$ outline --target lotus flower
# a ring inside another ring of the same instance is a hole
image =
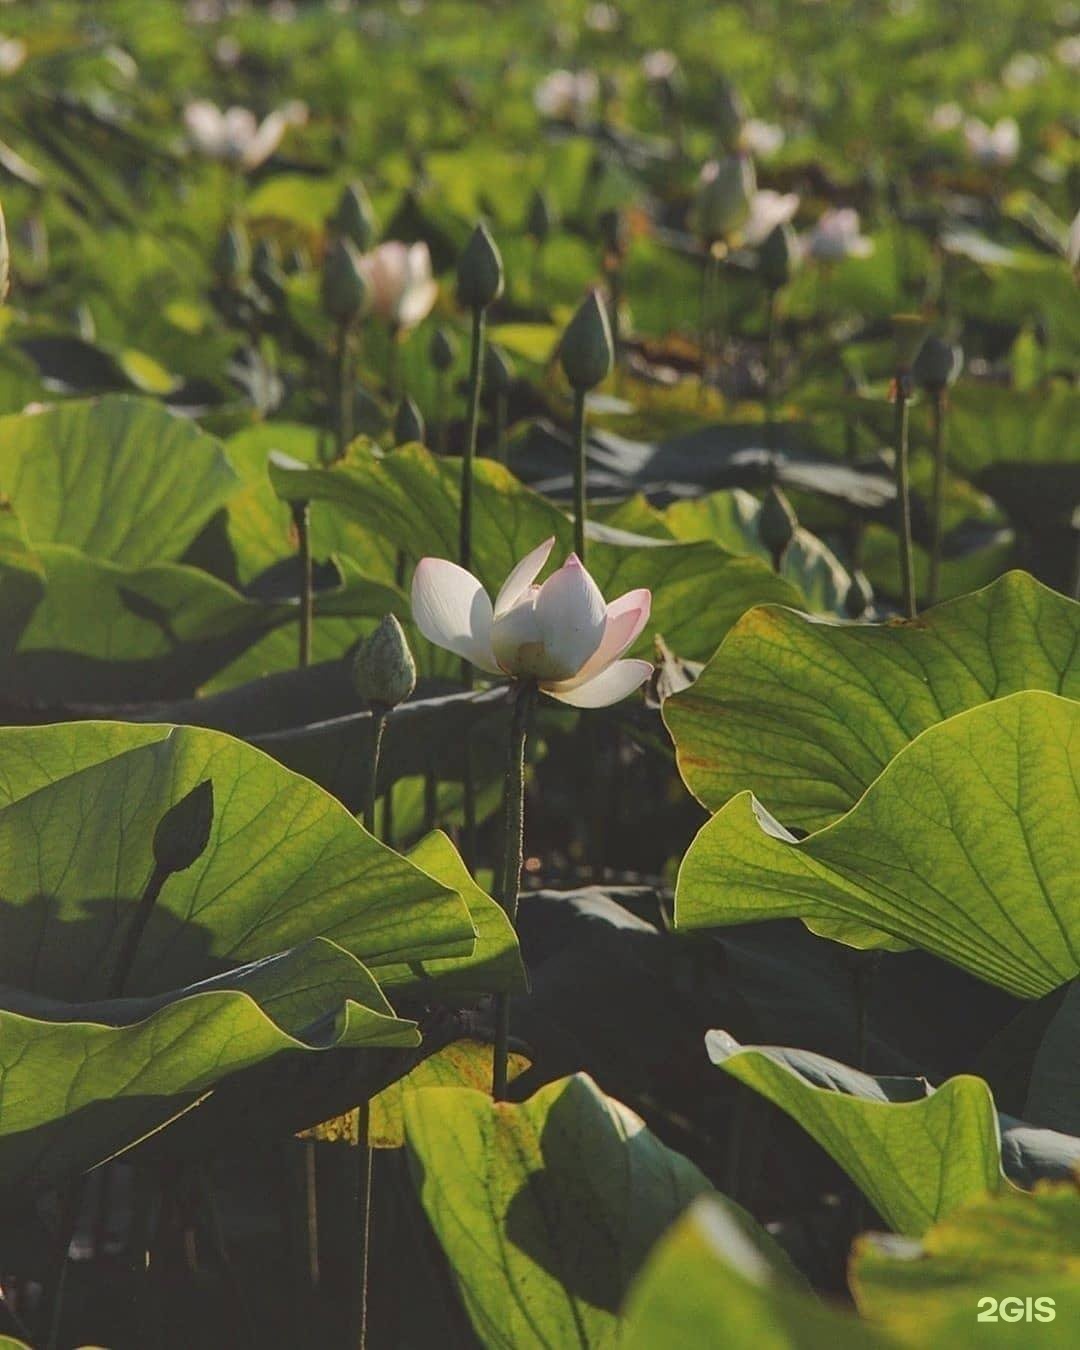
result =
[[[534,91],[534,102],[537,109],[542,115],[553,120],[571,123],[578,123],[587,117],[599,97],[599,80],[592,71],[573,72],[565,70],[555,70],[543,79]]]
[[[411,330],[431,312],[439,288],[433,277],[430,253],[426,243],[420,242],[410,245],[397,241],[385,241],[360,260],[361,273],[368,287],[373,311],[395,331]]]
[[[185,107],[183,117],[189,139],[194,149],[206,157],[237,165],[245,170],[252,170],[266,161],[278,147],[288,127],[303,124],[307,116],[307,107],[298,100],[272,112],[260,123],[249,108],[231,107],[224,111],[208,100],[195,100]]]
[[[739,135],[739,146],[748,153],[762,159],[769,158],[780,150],[785,140],[785,134],[782,127],[758,118],[749,118],[743,123]]]
[[[740,232],[743,243],[749,247],[759,247],[777,226],[790,222],[796,213],[800,203],[800,195],[793,193],[782,194],[769,189],[755,191],[750,203],[750,213]]]
[[[850,207],[826,211],[803,241],[804,252],[810,257],[821,262],[836,262],[850,257],[865,258],[873,252],[873,242],[860,234],[860,220],[858,212]]]
[[[419,561],[412,583],[412,616],[424,637],[489,673],[535,679],[542,690],[562,702],[582,709],[612,705],[638,688],[650,675],[652,666],[644,660],[619,659],[640,634],[650,615],[651,593],[643,588],[629,592],[609,604],[575,553],[540,586],[534,583],[555,545],[551,537],[528,554],[513,568],[493,604],[478,578],[450,561],[428,557]]]
[[[1020,149],[1020,134],[1017,122],[1012,117],[999,119],[992,127],[973,116],[964,122],[963,131],[968,152],[977,163],[986,168],[1007,167],[1015,161]]]

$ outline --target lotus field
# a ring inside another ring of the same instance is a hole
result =
[[[1060,0],[670,0],[93,0],[6,2],[0,25],[0,1350],[1054,1350],[1080,1343],[1080,8]]]

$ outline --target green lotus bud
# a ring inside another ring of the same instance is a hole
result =
[[[751,206],[756,190],[756,175],[752,159],[748,155],[739,154],[712,161],[705,165],[700,175],[694,211],[694,224],[699,237],[707,246],[725,240],[739,230],[749,217]]]
[[[855,620],[860,619],[865,613],[873,599],[873,592],[869,581],[862,571],[855,571],[852,575],[844,599],[844,606],[845,612],[850,619]]]
[[[153,854],[156,866],[160,871],[171,874],[185,870],[195,863],[207,848],[214,816],[214,799],[212,779],[202,781],[179,801],[169,808],[158,823],[153,838]]]
[[[212,260],[212,264],[215,275],[222,281],[228,284],[234,284],[246,274],[250,261],[250,248],[247,234],[242,225],[237,222],[232,222],[225,229],[219,238]]]
[[[504,282],[502,258],[488,228],[481,221],[475,227],[459,259],[457,270],[457,294],[459,302],[463,307],[474,310],[484,310],[502,295]]]
[[[402,399],[397,410],[393,427],[394,445],[401,445],[411,443],[424,443],[426,436],[425,422],[419,408],[414,400],[407,393]]]
[[[363,277],[360,258],[354,246],[348,239],[338,238],[330,246],[323,263],[322,284],[322,303],[327,314],[339,322],[351,322],[362,315],[368,303],[368,289]]]
[[[374,632],[360,643],[353,660],[352,669],[353,686],[360,698],[369,704],[392,708],[407,699],[413,692],[416,682],[416,666],[403,629],[394,615],[386,615]]]
[[[605,306],[598,290],[593,289],[581,305],[564,332],[560,346],[560,356],[562,367],[572,387],[578,391],[590,390],[602,382],[611,371],[613,363],[613,346],[610,326]]]
[[[601,212],[598,221],[602,241],[607,252],[620,258],[625,255],[629,240],[629,232],[625,214],[617,208],[612,207]]]
[[[494,395],[504,395],[509,393],[514,376],[514,369],[510,359],[503,349],[496,344],[491,343],[486,347],[483,387]]]
[[[362,253],[370,248],[376,233],[376,222],[371,202],[362,183],[354,181],[343,190],[333,220],[336,229]]]
[[[787,284],[800,265],[801,255],[796,234],[789,222],[783,222],[773,228],[758,251],[758,271],[763,283],[772,290],[778,290]]]
[[[921,314],[897,314],[892,316],[891,323],[894,345],[894,357],[896,369],[903,372],[910,371],[914,360],[927,334],[928,322]]]
[[[6,222],[2,206],[0,204],[0,304],[5,300],[9,289],[10,259],[9,245],[6,227]]]
[[[955,382],[963,366],[963,353],[960,347],[932,334],[925,339],[913,362],[912,372],[917,383],[927,392],[940,393]]]
[[[759,538],[772,557],[774,568],[778,570],[788,548],[795,537],[798,526],[797,518],[785,494],[779,488],[771,486],[765,496],[758,519],[758,532]]]
[[[457,342],[452,332],[445,327],[439,326],[434,332],[430,340],[428,351],[429,359],[433,367],[440,372],[447,372],[453,364],[457,354]]]
[[[549,236],[557,221],[556,213],[548,196],[542,189],[537,189],[533,192],[528,209],[525,227],[525,233],[539,244],[543,244]]]
[[[721,79],[718,86],[715,124],[718,142],[723,146],[730,149],[738,143],[742,129],[747,117],[747,109],[745,101],[736,86],[727,79]]]

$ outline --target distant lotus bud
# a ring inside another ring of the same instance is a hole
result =
[[[722,79],[719,84],[716,111],[716,132],[718,141],[725,147],[732,148],[738,143],[741,131],[747,117],[747,109],[745,101],[736,86],[726,79]]]
[[[625,255],[629,241],[629,232],[624,212],[616,208],[610,208],[602,211],[597,222],[606,252],[620,258]]]
[[[778,290],[788,283],[801,262],[801,255],[796,234],[790,222],[783,222],[772,229],[758,251],[758,272],[764,284],[773,290]]]
[[[694,211],[694,224],[699,237],[707,246],[725,240],[738,231],[749,218],[756,187],[756,176],[752,159],[748,156],[740,154],[712,161],[705,165],[700,175]]]
[[[247,233],[239,223],[233,222],[228,225],[219,238],[213,257],[212,264],[215,275],[222,281],[229,284],[235,284],[247,272],[250,261],[250,250]]]
[[[459,259],[457,271],[457,297],[463,307],[474,310],[484,310],[502,295],[504,282],[502,260],[498,249],[486,226],[481,221],[475,227]]]
[[[393,427],[394,444],[399,445],[411,443],[424,443],[426,436],[425,422],[419,408],[414,400],[407,393],[402,399],[397,410]]]
[[[940,393],[955,382],[963,366],[963,353],[960,347],[932,334],[925,339],[914,360],[912,373],[919,386],[929,393]]]
[[[0,204],[0,302],[4,301],[7,295],[9,287],[10,259],[9,246],[4,213]]]
[[[898,314],[892,316],[891,325],[893,334],[895,366],[898,371],[906,372],[911,370],[912,364],[924,341],[929,324],[921,314]]]
[[[441,373],[448,371],[453,364],[456,357],[457,343],[451,331],[440,325],[433,333],[429,343],[428,354],[432,366]]]
[[[362,253],[370,248],[376,234],[376,221],[371,203],[363,184],[355,180],[343,189],[333,220],[336,230],[346,238]]]
[[[602,382],[611,371],[613,362],[613,347],[610,327],[606,309],[598,291],[593,289],[581,305],[564,332],[560,347],[561,364],[569,382],[578,391],[589,390]]]
[[[772,557],[774,568],[778,569],[789,546],[795,537],[798,526],[797,518],[785,494],[773,485],[768,491],[763,501],[758,520],[758,534],[761,541]]]
[[[496,344],[492,343],[486,347],[483,387],[496,396],[509,393],[514,376],[513,366],[504,350]]]
[[[860,619],[865,613],[873,600],[873,592],[870,584],[864,573],[856,570],[852,575],[844,599],[844,606],[845,612],[850,619],[855,620]]]
[[[214,816],[214,798],[212,781],[206,778],[179,801],[168,809],[157,825],[153,838],[153,854],[156,866],[163,872],[171,874],[185,870],[195,863],[204,852],[208,844]]]
[[[322,278],[322,302],[327,315],[340,322],[349,322],[361,316],[367,304],[368,292],[363,276],[360,257],[352,243],[344,238],[338,238],[331,244],[324,260]]]
[[[542,189],[536,189],[532,195],[527,212],[525,231],[537,244],[543,244],[549,236],[556,222],[556,214],[549,198]]]
[[[413,692],[416,682],[416,666],[403,629],[394,615],[386,615],[372,634],[361,642],[354,657],[352,668],[353,687],[362,700],[370,704],[391,708],[406,700]]]

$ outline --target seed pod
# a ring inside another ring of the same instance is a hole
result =
[[[758,519],[758,536],[771,555],[774,567],[778,571],[785,554],[795,536],[798,526],[797,518],[785,494],[778,488],[772,485],[766,493]]]
[[[401,445],[411,443],[424,443],[426,436],[425,422],[419,408],[414,400],[406,393],[398,406],[393,427],[394,445]]]
[[[486,347],[483,386],[493,395],[508,394],[514,377],[514,369],[510,359],[503,349],[496,344],[491,343]]]
[[[433,367],[441,373],[449,370],[454,362],[457,350],[457,342],[452,332],[445,327],[439,326],[434,332],[430,340],[428,351],[429,359]]]
[[[224,230],[219,238],[213,257],[212,264],[214,272],[220,281],[230,285],[240,280],[248,270],[250,259],[250,248],[247,234],[242,225],[237,222],[231,222]]]
[[[168,809],[157,825],[153,838],[153,854],[156,866],[163,872],[171,874],[185,870],[196,862],[207,848],[214,816],[214,798],[212,780],[206,778],[180,800]]]
[[[796,234],[789,222],[783,222],[773,228],[758,251],[758,273],[765,285],[772,290],[778,290],[788,283],[800,264],[801,255]]]
[[[955,382],[963,366],[963,353],[961,348],[931,333],[923,343],[916,356],[912,368],[912,373],[919,386],[929,393],[940,393]]]
[[[548,195],[540,188],[533,191],[528,208],[525,227],[525,233],[539,245],[543,244],[549,236],[556,223],[556,214]]]
[[[484,310],[502,295],[504,282],[502,258],[488,228],[481,221],[475,227],[459,259],[457,270],[457,298],[463,307],[474,310]]]
[[[351,242],[344,238],[338,238],[331,245],[324,260],[322,278],[322,303],[327,314],[339,322],[351,322],[362,315],[368,303],[368,289],[363,277],[359,255]]]
[[[694,211],[694,224],[699,237],[704,244],[709,245],[725,240],[739,230],[749,217],[752,201],[756,191],[756,175],[752,159],[748,155],[739,154],[712,161],[704,167],[700,176]]]
[[[344,189],[338,203],[333,222],[338,232],[347,239],[362,253],[370,248],[376,233],[376,222],[371,202],[362,183],[354,181]]]
[[[593,289],[581,305],[564,332],[560,347],[560,358],[563,369],[572,387],[579,391],[589,390],[603,381],[611,371],[613,362],[613,344],[607,312],[598,290]]]
[[[868,579],[862,571],[855,571],[852,575],[844,599],[844,606],[845,612],[850,619],[855,620],[860,619],[865,613],[873,599],[873,591]]]
[[[392,709],[410,696],[416,685],[416,666],[403,629],[394,615],[386,615],[374,632],[360,643],[352,663],[352,680],[355,691],[366,703]]]

